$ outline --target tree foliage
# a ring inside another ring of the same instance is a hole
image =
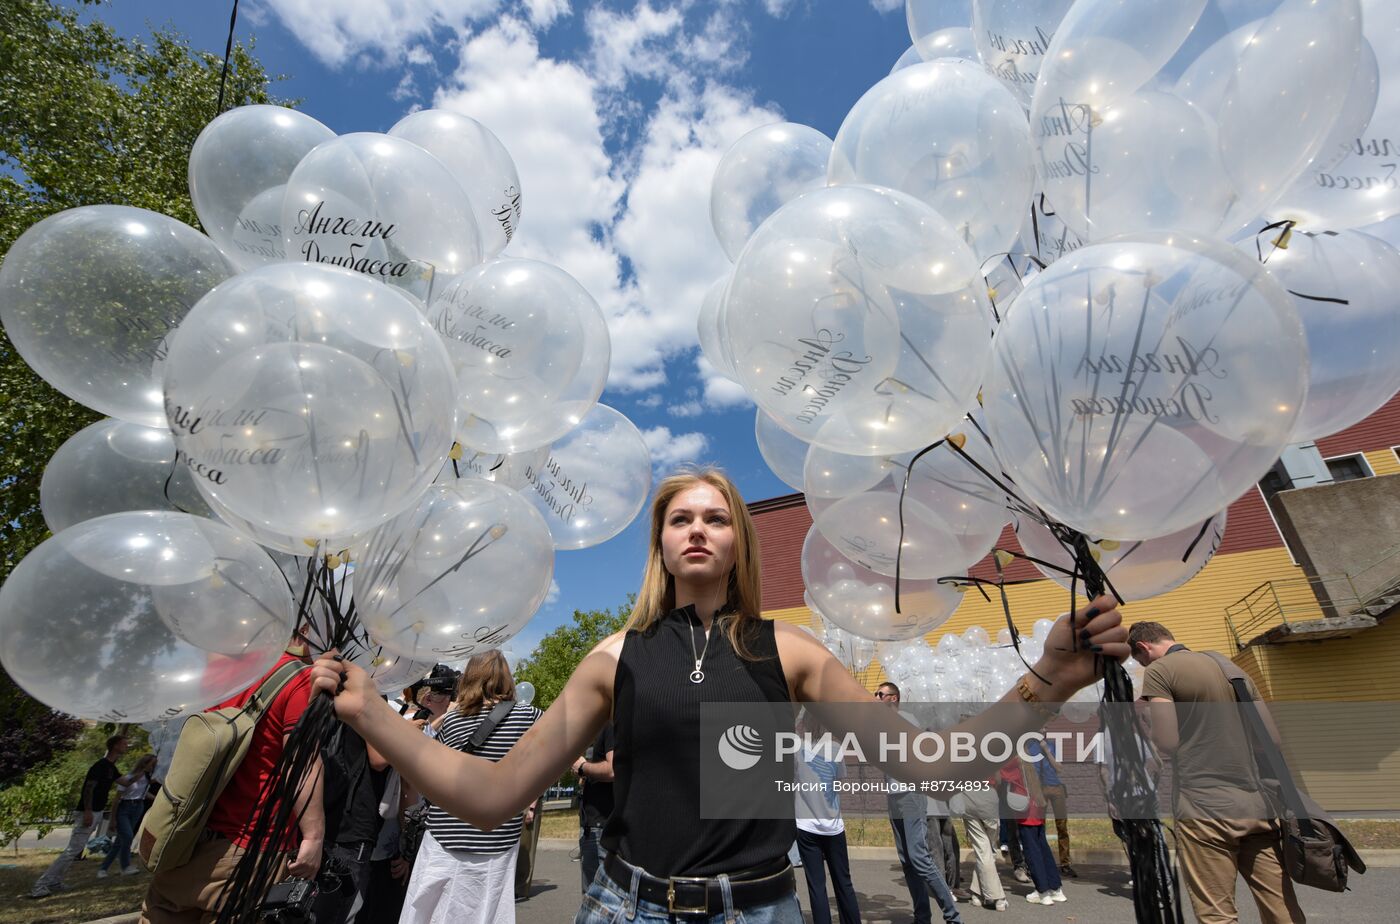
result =
[[[47,761],[73,745],[83,728],[79,720],[54,711],[23,693],[5,674],[0,673],[0,713],[5,719],[4,727],[0,730],[0,787],[8,786],[32,768]]]
[[[528,681],[537,689],[533,705],[545,710],[561,692],[565,684],[583,658],[604,638],[621,630],[634,604],[634,595],[629,595],[628,602],[614,610],[574,611],[572,624],[563,625],[546,634],[529,657],[522,662],[514,675],[517,682]]]
[[[28,830],[36,828],[41,838],[59,825],[65,824],[78,802],[83,781],[90,766],[105,754],[105,740],[117,730],[111,723],[100,723],[83,729],[73,747],[28,772],[20,783],[0,791],[0,846],[8,845]],[[128,771],[149,748],[149,737],[142,728],[133,726],[123,730],[129,744],[127,755],[119,764],[123,772]],[[112,791],[109,795],[109,810],[116,796]]]
[[[222,57],[192,49],[184,38],[170,31],[156,32],[149,43],[120,37],[102,22],[82,22],[79,11],[44,0],[0,0],[0,156],[0,252],[6,252],[21,232],[48,215],[77,206],[110,203],[131,205],[157,211],[198,226],[186,183],[188,154],[198,133],[213,116],[218,96]],[[43,466],[65,439],[100,416],[63,396],[31,372],[4,335],[0,339],[0,581],[47,533],[39,508],[39,487]],[[224,106],[277,102],[268,93],[270,78],[247,47],[233,49]]]

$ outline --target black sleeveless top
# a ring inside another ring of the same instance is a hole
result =
[[[730,644],[723,622],[713,624],[703,666],[705,677],[700,685],[690,682],[696,652],[704,643],[692,606],[671,611],[645,632],[628,631],[616,671],[614,689],[614,790],[615,806],[602,835],[602,847],[655,876],[708,876],[735,872],[786,856],[797,832],[792,819],[701,819],[700,814],[700,703],[705,702],[790,702],[788,685],[778,658],[773,622],[759,619],[746,641],[755,660],[742,660]]]

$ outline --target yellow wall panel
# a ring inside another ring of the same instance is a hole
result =
[[[1365,452],[1364,454],[1375,476],[1387,475],[1400,473],[1400,456],[1393,448]]]

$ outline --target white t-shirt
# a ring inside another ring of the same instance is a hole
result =
[[[834,750],[829,738],[818,742],[822,746],[816,749],[804,745],[795,766],[795,781],[798,785],[796,796],[797,828],[808,833],[829,836],[844,833],[844,822],[840,814],[839,794],[834,787],[834,780],[846,776],[844,762],[835,759]]]

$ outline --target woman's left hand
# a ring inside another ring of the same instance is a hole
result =
[[[1130,655],[1126,632],[1116,599],[1104,594],[1074,613],[1059,618],[1046,637],[1042,657],[1036,666],[1036,671],[1051,683],[1051,694],[1040,698],[1061,702],[1069,699],[1074,693],[1098,680],[1102,671],[1096,659],[1101,657],[1121,661]]]

